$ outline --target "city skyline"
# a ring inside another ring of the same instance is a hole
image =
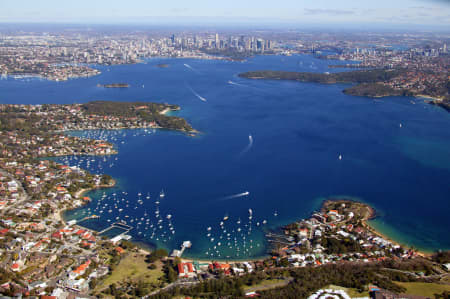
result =
[[[187,3],[177,0],[165,3],[150,3],[139,0],[128,1],[126,5],[121,1],[108,1],[102,0],[93,2],[84,0],[62,4],[52,0],[45,0],[37,2],[24,0],[0,3],[0,23],[20,22],[93,23],[173,24],[210,25],[286,25],[307,24],[316,25],[339,24],[343,25],[362,24],[373,26],[398,25],[407,25],[440,26],[450,25],[450,1],[399,0],[394,2],[385,0],[375,1],[362,1],[358,2],[347,0],[337,2],[328,0],[306,1],[281,0],[275,4],[270,1],[248,1],[244,3],[234,0],[219,4],[201,0],[193,1]]]

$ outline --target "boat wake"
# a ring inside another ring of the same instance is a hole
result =
[[[246,192],[240,193],[234,195],[228,196],[221,198],[221,200],[226,200],[238,198],[248,196],[249,194],[249,193],[247,190]]]
[[[207,101],[206,98],[205,98],[201,96],[196,92],[188,85],[187,84],[188,89],[198,98],[202,101],[205,102]]]
[[[242,84],[234,82],[230,80],[229,79],[228,84],[238,86],[245,87],[249,87],[249,86]]]
[[[239,156],[241,156],[248,152],[252,147],[253,145],[253,139],[252,135],[250,135],[248,136],[249,142],[245,149],[241,152]]]
[[[184,64],[185,67],[197,73],[198,74],[200,74],[200,72],[188,64]]]

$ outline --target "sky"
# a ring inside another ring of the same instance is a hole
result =
[[[21,22],[100,23],[181,23],[185,22],[208,23],[249,23],[268,24],[275,23],[298,24],[411,24],[417,25],[450,26],[450,0],[227,0],[223,1],[211,0],[84,0],[71,1],[50,0],[0,0],[0,22]]]

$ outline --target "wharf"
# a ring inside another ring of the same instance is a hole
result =
[[[185,241],[182,243],[181,250],[176,250],[176,249],[172,251],[171,256],[174,257],[181,257],[184,252],[184,251],[186,248],[190,248],[192,245],[193,244],[189,241]]]

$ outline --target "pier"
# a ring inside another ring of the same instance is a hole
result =
[[[184,251],[186,248],[190,248],[192,245],[191,241],[184,241],[181,246],[181,250],[174,249],[171,254],[172,257],[181,257],[184,252]]]

